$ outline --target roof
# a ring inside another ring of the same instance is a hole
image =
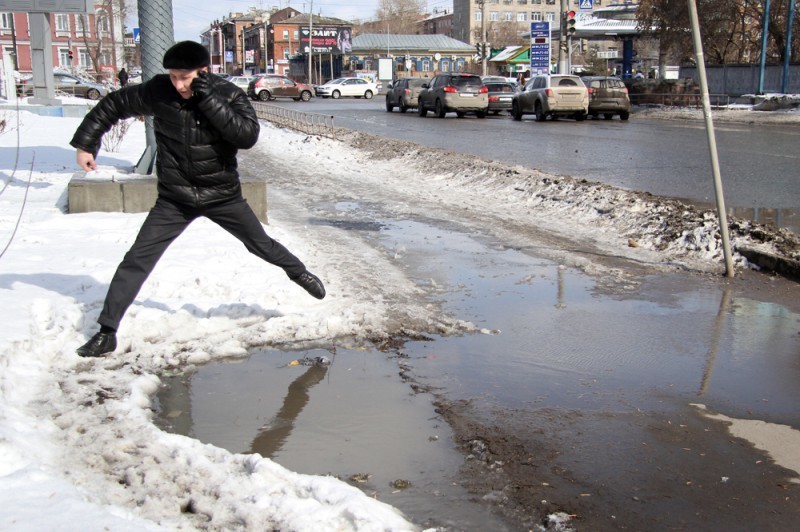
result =
[[[324,17],[317,15],[313,15],[313,20],[311,20],[312,28],[316,25],[329,26],[351,26],[351,23],[341,19],[332,17]],[[309,25],[309,15],[302,12],[301,14],[282,20],[281,23],[290,24]]]
[[[418,51],[437,51],[471,53],[475,52],[474,46],[441,34],[414,35],[392,34],[362,34],[353,38],[353,53],[377,50],[390,50],[407,52]]]

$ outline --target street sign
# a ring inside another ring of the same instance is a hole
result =
[[[580,0],[579,6],[581,10],[592,10],[593,8],[593,0]]]
[[[136,44],[140,44],[140,28],[138,27],[134,27],[133,29],[133,33],[134,43]]]
[[[550,71],[550,60],[551,54],[550,43],[551,39],[550,28],[550,22],[547,21],[543,22],[531,22],[530,52],[530,63],[531,75],[540,74],[548,74]]]

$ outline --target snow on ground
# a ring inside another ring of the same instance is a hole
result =
[[[0,137],[0,233],[5,250],[0,258],[0,368],[0,528],[7,530],[156,530],[160,529],[415,530],[397,510],[334,478],[296,474],[258,455],[238,455],[185,437],[164,433],[152,425],[150,404],[161,374],[217,359],[246,356],[248,348],[260,345],[330,345],[331,339],[361,341],[403,332],[464,331],[473,326],[441,315],[391,261],[356,243],[328,228],[306,227],[289,214],[298,206],[271,205],[268,231],[329,282],[329,297],[319,302],[308,296],[279,271],[250,256],[237,241],[206,220],[197,221],[168,250],[123,321],[117,354],[101,360],[80,360],[73,352],[94,330],[107,285],[145,215],[112,213],[66,214],[67,184],[76,167],[69,141],[80,120],[0,111],[7,127]],[[427,197],[427,205],[456,212],[470,206],[498,219],[498,224],[539,225],[551,240],[576,241],[656,266],[721,271],[721,256],[714,216],[642,194],[461,156],[455,166],[438,151],[404,145],[400,151],[385,150],[387,141],[351,133],[338,143],[265,127],[261,144],[252,151],[288,160],[301,155],[343,185],[371,179],[399,199]],[[144,147],[142,124],[135,121],[117,153],[100,152],[98,177],[117,175],[137,160]],[[736,238],[753,242],[753,232],[746,228]],[[376,159],[389,151],[402,154],[394,159]],[[360,261],[346,260],[354,254],[368,258]],[[370,172],[352,171],[369,164]]]

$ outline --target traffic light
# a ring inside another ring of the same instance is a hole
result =
[[[74,58],[74,54],[72,50],[69,50],[68,53],[68,58],[70,63],[72,63]]]
[[[571,10],[566,12],[565,16],[566,36],[573,36],[576,31],[576,11]]]

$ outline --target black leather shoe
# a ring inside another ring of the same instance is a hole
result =
[[[318,299],[323,299],[326,294],[325,289],[320,279],[316,276],[307,271],[296,278],[292,279],[294,282],[306,290],[309,294]]]
[[[82,357],[99,357],[112,352],[116,349],[117,343],[115,333],[106,333],[98,332],[84,345],[77,349],[77,354]]]

